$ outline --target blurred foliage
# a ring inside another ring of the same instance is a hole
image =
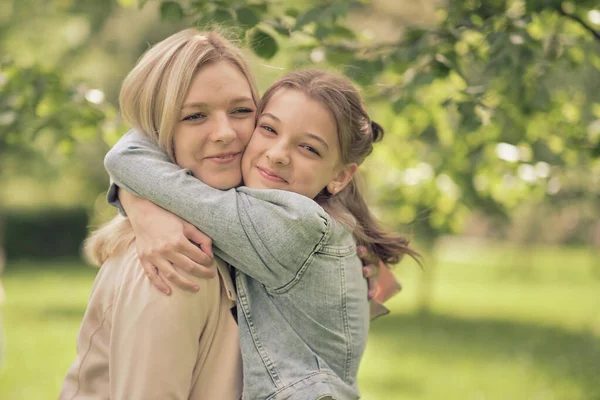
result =
[[[0,217],[3,219],[4,227],[9,234],[5,237],[6,256],[9,261],[19,259],[48,259],[60,257],[71,257],[79,253],[82,240],[86,237],[88,228],[88,213],[87,208],[79,207],[77,208],[28,210],[24,211],[13,211],[4,214],[0,213]]]
[[[79,139],[91,139],[90,132],[104,120],[106,114],[85,100],[85,94],[78,88],[65,83],[59,70],[47,70],[38,66],[23,68],[6,59],[0,66],[0,157],[15,155],[21,157],[31,156],[37,151],[72,153],[74,149],[74,142]]]
[[[377,12],[378,2],[335,0],[324,2],[287,4],[259,1],[251,3],[233,0],[222,1],[162,2],[161,9],[163,20],[171,20],[176,15],[201,25],[214,23],[233,26],[245,33],[253,51],[259,56],[270,60],[278,51],[293,52],[295,66],[327,64],[337,67],[360,84],[390,135],[368,164],[373,172],[370,178],[381,214],[398,223],[415,222],[416,231],[433,238],[442,233],[461,231],[473,210],[478,209],[488,215],[504,217],[522,202],[548,200],[568,192],[568,199],[584,197],[597,205],[600,192],[600,82],[597,78],[600,68],[600,32],[595,1],[570,2],[546,0],[531,1],[511,0],[449,2],[435,10],[435,21],[428,27],[406,25],[399,38],[377,38],[353,28],[346,17]],[[569,179],[572,169],[582,173],[579,185]],[[389,1],[379,5],[383,14]],[[378,16],[394,19],[392,14]]]
[[[43,147],[68,152],[95,135],[110,145],[124,130],[116,112],[113,87],[105,100],[98,97],[104,94],[74,82],[66,65],[73,65],[99,36],[108,36],[105,52],[122,55],[121,42],[131,41],[136,52],[126,57],[130,69],[135,57],[147,47],[148,36],[157,40],[185,26],[228,27],[244,38],[255,55],[271,63],[292,68],[310,66],[339,69],[361,85],[372,115],[388,130],[386,138],[366,164],[372,200],[379,215],[394,226],[412,223],[416,235],[433,239],[442,234],[464,231],[475,210],[486,217],[504,220],[523,203],[559,208],[576,201],[591,210],[586,216],[598,216],[600,192],[600,44],[598,1],[514,0],[425,2],[336,0],[291,2],[224,0],[177,1],[137,0],[70,1],[12,0],[12,15],[24,17],[27,7],[55,8],[70,16],[84,17],[88,22],[69,25],[76,34],[69,36],[69,44],[49,66],[21,68],[17,64],[5,63],[0,78],[1,97],[0,126],[1,154]],[[126,10],[129,14],[118,35],[106,34],[115,16]],[[0,31],[15,31],[15,18],[0,20]],[[148,12],[158,13],[163,23],[141,24]],[[145,36],[135,39],[134,23]],[[1,40],[0,48],[14,49]]]

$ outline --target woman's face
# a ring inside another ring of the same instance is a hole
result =
[[[276,189],[292,191],[314,199],[324,187],[334,185],[344,167],[340,165],[340,146],[337,131],[337,125],[333,114],[324,106],[297,90],[284,88],[279,90],[272,96],[259,119],[253,135],[246,149],[242,162],[242,170],[245,185],[252,188],[263,189]]]
[[[196,178],[217,189],[227,189],[238,186],[242,181],[241,168],[242,154],[255,127],[255,105],[247,78],[235,67],[225,60],[202,67],[197,73],[192,82],[184,102],[174,136],[174,150],[177,163],[182,167],[190,170]]]

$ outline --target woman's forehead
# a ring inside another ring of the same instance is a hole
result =
[[[225,100],[229,103],[247,101],[253,101],[252,91],[247,78],[241,71],[230,63],[225,61],[216,62],[204,66],[197,71],[192,81],[184,103],[206,103],[214,101],[221,101]]]

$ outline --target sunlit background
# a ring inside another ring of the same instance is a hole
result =
[[[423,269],[408,259],[393,269],[405,289],[388,303],[392,314],[373,322],[358,384],[365,400],[418,399],[566,399],[600,399],[600,5],[597,1],[521,0],[366,0],[286,1],[0,0],[0,244],[7,256],[1,281],[6,295],[0,312],[3,322],[0,400],[56,399],[66,370],[75,356],[75,340],[96,270],[80,260],[80,246],[88,231],[116,213],[104,201],[108,180],[102,164],[103,155],[129,127],[119,118],[117,98],[121,81],[148,46],[185,27],[216,24],[232,31],[244,48],[262,91],[279,75],[298,67],[330,68],[347,74],[360,86],[373,117],[386,129],[386,136],[364,166],[370,203],[387,226],[410,235],[425,261]]]

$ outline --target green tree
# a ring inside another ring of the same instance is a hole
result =
[[[408,224],[424,246],[425,255],[434,254],[434,243],[441,234],[460,232],[474,211],[506,221],[514,208],[525,202],[560,205],[564,198],[576,197],[598,208],[600,195],[600,48],[600,11],[596,1],[520,0],[481,0],[449,1],[434,9],[428,23],[412,23],[386,10],[385,2],[342,0],[284,2],[228,0],[172,1],[116,0],[64,2],[71,13],[86,12],[92,22],[87,39],[64,54],[66,62],[78,58],[111,14],[120,7],[154,8],[160,13],[164,32],[186,26],[227,26],[238,32],[257,56],[270,61],[284,54],[292,66],[336,67],[361,85],[373,115],[387,130],[386,138],[367,163],[372,198],[379,214],[396,227]],[[85,94],[67,78],[68,70],[60,61],[48,67],[19,68],[6,62],[0,75],[0,155],[27,150],[36,142],[48,147],[42,136],[66,151],[78,140],[77,135],[99,130],[102,122],[117,120],[113,105],[101,108],[84,100]],[[401,29],[383,38],[356,27],[356,17],[366,15]],[[14,7],[31,7],[35,0],[12,1]],[[429,259],[424,277],[433,275],[435,262]],[[0,20],[0,33],[12,29]],[[425,292],[423,303],[425,308],[430,294]],[[31,99],[20,103],[13,98]]]
[[[374,6],[365,1],[334,0],[283,7],[281,3],[258,2],[247,5],[239,0],[185,3],[172,1],[160,3],[164,20],[187,18],[191,23],[229,25],[241,30],[258,56],[268,60],[282,50],[294,53],[294,65],[309,65],[321,62],[340,68],[361,86],[389,134],[370,162],[370,179],[381,214],[398,224],[412,223],[415,234],[426,244],[424,252],[433,254],[435,239],[441,234],[459,232],[474,210],[506,220],[511,210],[525,201],[552,202],[566,191],[586,193],[597,206],[600,192],[600,82],[597,78],[600,67],[600,12],[595,1],[522,0],[452,1],[436,11],[436,23],[429,29],[409,26],[397,40],[374,40],[353,29],[347,21],[348,16],[365,13]],[[569,179],[572,170],[583,174],[579,182]],[[425,279],[433,273],[435,261],[429,260]],[[427,307],[429,293],[423,293],[423,308]]]

